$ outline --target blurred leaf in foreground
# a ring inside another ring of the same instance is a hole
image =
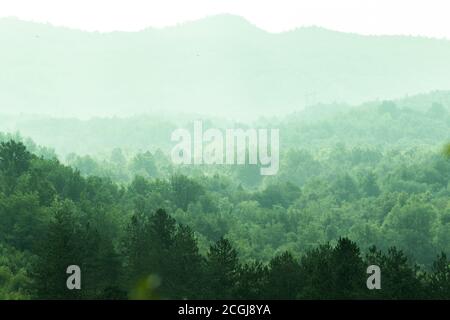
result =
[[[444,155],[448,158],[450,158],[450,143],[448,143],[444,148]]]
[[[156,275],[151,275],[138,281],[134,288],[131,291],[129,296],[131,300],[159,300],[160,296],[157,294],[157,290],[161,283],[160,277]]]

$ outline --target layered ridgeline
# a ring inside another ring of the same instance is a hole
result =
[[[86,120],[41,116],[0,116],[0,131],[20,134],[25,137],[30,137],[37,143],[54,149],[62,161],[71,153],[96,157],[109,155],[118,147],[126,154],[149,151],[153,153],[159,149],[167,155],[175,144],[171,139],[171,133],[178,128],[193,129],[193,124],[196,119],[202,120],[205,127],[223,128],[276,128],[280,130],[280,145],[282,153],[291,149],[323,150],[333,148],[338,144],[344,144],[350,147],[354,146],[387,149],[395,148],[404,151],[413,147],[440,148],[450,140],[450,91],[437,91],[432,93],[413,96],[390,101],[373,101],[354,106],[346,104],[321,104],[308,107],[303,110],[285,115],[255,118],[251,121],[237,122],[219,116],[213,117],[183,114],[169,116],[162,114],[151,113],[144,115],[125,117],[99,117]]]
[[[310,104],[335,102],[358,103],[379,98],[386,99],[436,90],[450,90],[450,41],[413,37],[391,36],[364,36],[336,32],[314,27],[297,29],[289,32],[274,34],[261,30],[239,17],[224,15],[162,29],[148,29],[138,32],[91,33],[9,19],[0,19],[0,107],[3,112],[45,113],[58,116],[117,115],[127,115],[158,110],[176,113],[183,111],[228,115],[251,116],[270,113],[277,114],[298,109]]]

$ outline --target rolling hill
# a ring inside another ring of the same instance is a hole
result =
[[[196,112],[206,114],[249,117],[282,114],[294,111],[313,104],[339,102],[356,104],[375,99],[388,99],[432,91],[450,89],[450,41],[407,36],[365,36],[336,32],[316,27],[307,27],[276,34],[265,32],[237,16],[221,15],[158,30],[151,28],[136,32],[116,32],[106,33],[86,32],[48,25],[21,21],[11,18],[0,19],[0,113],[15,114],[19,113],[82,117],[93,116],[131,115],[153,112],[179,113]]]

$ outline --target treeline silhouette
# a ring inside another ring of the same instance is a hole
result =
[[[272,258],[267,265],[258,261],[241,264],[236,250],[226,238],[222,238],[210,246],[206,255],[200,255],[194,232],[188,227],[178,223],[162,209],[153,214],[142,212],[135,213],[128,224],[121,253],[117,254],[95,230],[80,226],[63,202],[50,227],[51,232],[41,244],[39,258],[34,266],[35,298],[65,299],[76,298],[103,299],[152,298],[187,299],[431,299],[447,299],[450,295],[450,265],[445,253],[438,257],[431,270],[427,272],[410,263],[402,251],[392,247],[385,254],[373,247],[363,255],[357,244],[346,238],[340,238],[335,245],[325,244],[309,251],[298,260],[288,250]],[[65,286],[65,266],[75,262],[79,263],[83,273],[83,291],[69,291]],[[381,268],[381,290],[369,290],[366,285],[367,267],[374,264]]]

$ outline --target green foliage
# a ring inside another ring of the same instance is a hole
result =
[[[208,296],[214,297],[217,299],[231,299],[234,295],[233,289],[236,282],[237,282],[239,269],[239,263],[237,251],[233,248],[231,244],[227,239],[221,238],[213,245],[212,244],[207,255],[206,269],[208,282]]]
[[[450,158],[450,144],[447,144],[444,148],[444,155]]]
[[[0,245],[0,300],[10,300],[29,299],[31,295],[26,291],[30,288],[31,280],[29,273],[30,263],[31,259],[29,253],[21,252],[13,247],[1,244]]]
[[[430,292],[432,292],[436,298],[441,299],[447,299],[450,295],[450,262],[445,253],[441,253],[437,258],[435,262],[433,262],[432,271],[429,275],[429,281],[428,283]]]
[[[416,121],[419,115],[428,117],[429,125],[442,121],[442,113],[448,113],[437,105],[424,112],[407,110],[392,103],[384,103],[378,108],[350,112],[343,119],[335,114],[337,124],[314,123],[294,129],[294,117],[281,123],[286,141],[279,174],[273,177],[260,177],[257,167],[245,166],[238,168],[203,167],[199,168],[173,167],[163,150],[133,154],[117,148],[103,160],[93,157],[72,155],[68,160],[76,169],[63,165],[48,152],[28,141],[26,148],[23,139],[9,140],[10,136],[1,136],[0,153],[0,299],[157,299],[161,298],[192,299],[204,298],[275,299],[332,299],[387,298],[391,299],[448,298],[448,256],[450,252],[450,163],[434,145],[399,145],[408,132],[404,127],[386,128],[379,122],[374,135],[385,135],[384,144],[358,143],[356,119],[367,125],[382,114],[392,126],[398,119]],[[368,291],[365,287],[365,268],[371,264],[379,264],[383,273],[382,291]],[[66,287],[66,268],[73,263],[83,270],[83,291],[69,291]],[[298,134],[312,133],[325,139],[316,147],[300,141]],[[340,131],[349,119],[356,124],[348,130]],[[335,143],[329,135],[336,135],[347,143]],[[430,137],[441,137],[437,130]]]
[[[196,298],[201,288],[199,281],[203,265],[203,260],[199,253],[195,236],[189,227],[177,224],[174,219],[163,210],[159,209],[154,214],[147,212],[136,212],[132,217],[127,229],[124,250],[126,258],[127,269],[129,273],[127,282],[132,286],[152,275],[162,279],[157,293],[163,297],[180,298]]]

